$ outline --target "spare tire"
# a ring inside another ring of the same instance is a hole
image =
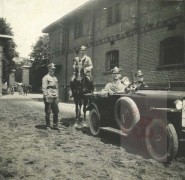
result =
[[[136,104],[131,98],[127,97],[122,97],[118,99],[115,105],[115,111],[114,109],[115,119],[120,129],[124,133],[128,135],[136,124],[140,119],[140,114],[138,108]]]

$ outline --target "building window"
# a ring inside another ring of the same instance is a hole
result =
[[[168,0],[162,0],[161,3],[161,4],[163,7],[173,5],[177,5],[178,3],[178,1],[170,0],[172,1]],[[179,0],[179,2],[180,2],[180,1]]]
[[[113,6],[108,8],[107,9],[107,25],[110,25],[115,23],[120,22],[121,18],[121,16],[120,11],[121,13],[120,8],[120,4],[118,3]]]
[[[107,25],[113,24],[112,23],[113,19],[112,21],[113,18],[112,17],[113,12],[112,14],[113,10],[112,12],[112,7],[109,7],[107,10]]]
[[[114,14],[114,18],[115,22],[119,22],[120,20],[120,4],[119,3],[115,5],[115,10],[114,8],[115,13]]]
[[[115,51],[111,51],[106,54],[106,71],[110,71],[112,69],[116,66],[119,67],[119,51],[117,50],[113,50]]]
[[[81,37],[83,34],[83,26],[81,21],[79,21],[75,23],[74,32],[74,37],[75,39]]]
[[[64,53],[66,50],[66,44],[67,38],[68,34],[67,36],[68,32],[68,29],[63,29],[62,34],[62,52]]]
[[[160,65],[170,65],[184,63],[184,38],[182,37],[176,36],[178,37],[171,37],[164,40],[160,42]]]

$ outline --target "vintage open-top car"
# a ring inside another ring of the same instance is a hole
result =
[[[90,111],[90,116],[89,120],[90,130],[93,135],[96,136],[100,135],[102,130],[106,130],[114,132],[120,134],[124,136],[130,136],[136,139],[140,140],[144,140],[146,144],[146,148],[152,158],[160,162],[168,162],[172,160],[176,155],[179,147],[179,141],[184,141],[185,127],[185,92],[181,91],[174,91],[164,88],[165,89],[159,88],[144,87],[141,89],[135,88],[135,89],[126,93],[120,93],[110,94],[106,92],[102,91],[92,93],[86,95],[89,99],[89,105],[87,109]]]

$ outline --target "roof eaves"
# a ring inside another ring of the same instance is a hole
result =
[[[56,25],[60,22],[61,22],[65,19],[72,15],[81,9],[89,5],[94,1],[96,0],[90,0],[88,1],[82,5],[70,12],[62,17],[56,21],[49,25],[41,31],[44,33],[47,33]]]
[[[14,36],[0,34],[0,38],[12,39],[13,37]]]

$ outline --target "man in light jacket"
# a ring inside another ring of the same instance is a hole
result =
[[[59,106],[58,108],[59,96],[58,82],[57,78],[54,75],[55,69],[56,69],[53,63],[52,63],[48,65],[48,74],[44,76],[42,80],[42,84],[43,98],[45,106],[45,118],[47,129],[49,132],[51,128],[50,123],[50,116],[52,110],[53,116],[53,129],[55,129],[59,130],[58,124],[58,120]]]

